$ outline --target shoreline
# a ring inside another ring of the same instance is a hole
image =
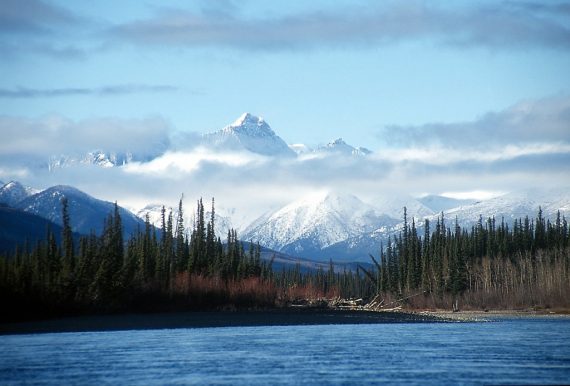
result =
[[[564,312],[519,310],[462,311],[456,312],[444,310],[403,310],[377,311],[303,307],[295,308],[290,307],[264,310],[208,311],[194,311],[147,313],[135,313],[75,316],[28,321],[0,323],[0,335],[13,335],[47,333],[84,332],[192,328],[244,327],[269,326],[316,325],[349,324],[423,323],[433,323],[490,322],[516,318],[534,318],[543,317],[570,318],[570,314]]]
[[[83,332],[160,329],[185,328],[246,327],[263,326],[319,325],[342,324],[374,324],[397,323],[442,323],[454,321],[440,316],[405,312],[381,312],[357,310],[346,310],[311,308],[285,308],[279,309],[244,311],[198,311],[159,313],[140,313],[78,316],[29,321],[0,323],[0,335],[72,332]]]
[[[411,311],[420,315],[433,316],[455,321],[467,321],[476,322],[497,321],[505,319],[528,318],[570,318],[570,315],[567,310],[498,310],[480,311],[468,310],[455,312],[446,310],[424,310],[420,311]]]

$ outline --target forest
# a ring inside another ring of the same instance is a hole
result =
[[[43,317],[92,313],[143,312],[219,309],[260,309],[286,306],[292,304],[330,304],[333,299],[360,299],[364,302],[374,299],[384,308],[399,306],[411,309],[460,309],[570,308],[570,235],[566,219],[559,214],[554,222],[544,219],[540,209],[535,219],[518,219],[510,226],[502,220],[480,218],[477,224],[469,229],[461,229],[456,220],[449,226],[442,212],[433,227],[428,219],[418,228],[413,218],[410,224],[404,207],[402,229],[384,245],[378,245],[379,257],[370,256],[374,268],[359,267],[357,271],[338,271],[331,260],[328,270],[302,271],[299,264],[294,269],[275,271],[271,261],[261,260],[260,244],[240,241],[235,230],[230,230],[224,242],[215,233],[215,203],[212,198],[210,216],[206,220],[203,201],[198,200],[192,229],[185,229],[183,218],[184,209],[181,198],[176,219],[163,206],[160,227],[154,227],[147,216],[144,229],[140,229],[129,240],[124,240],[118,206],[106,217],[103,234],[74,237],[66,198],[61,201],[63,224],[60,244],[48,227],[45,240],[32,246],[24,245],[13,253],[0,256],[0,301],[4,310],[2,320],[18,320]]]

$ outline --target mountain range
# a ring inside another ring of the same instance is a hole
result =
[[[61,200],[67,197],[72,230],[78,234],[87,234],[94,232],[98,234],[102,234],[105,218],[114,211],[114,203],[97,199],[71,186],[57,185],[41,191],[24,186],[18,182],[13,181],[0,187],[0,203],[26,213],[35,215],[61,226],[63,225]],[[127,210],[119,206],[119,212],[121,216],[125,239],[139,229],[144,229],[144,221]]]
[[[510,227],[514,219],[536,216],[540,206],[544,217],[553,221],[559,212],[566,217],[570,216],[570,196],[566,190],[554,190],[546,191],[536,189],[512,193],[482,201],[461,200],[440,196],[428,196],[417,198],[403,196],[391,199],[381,197],[368,204],[352,194],[343,194],[327,191],[316,192],[261,216],[240,231],[241,239],[261,244],[265,248],[264,257],[269,260],[276,252],[280,261],[289,264],[297,258],[313,261],[348,263],[354,261],[368,261],[368,253],[377,254],[381,245],[386,245],[389,236],[393,236],[402,230],[404,205],[408,210],[408,221],[415,220],[418,231],[422,232],[423,220],[428,219],[434,224],[442,211],[448,224],[456,221],[463,227],[470,227],[476,224],[480,218],[494,217],[498,222],[505,221]],[[32,239],[36,239],[45,234],[46,223],[36,220],[40,218],[61,227],[61,198],[67,197],[73,231],[79,234],[102,233],[104,220],[113,210],[114,203],[99,200],[73,187],[67,186],[53,186],[41,192],[13,181],[0,187],[0,204],[4,205],[3,221],[0,234],[8,234],[12,224],[41,224],[29,230]],[[162,205],[155,204],[146,207],[134,214],[123,208],[119,208],[122,219],[126,238],[138,229],[143,229],[146,214],[155,226],[160,227]],[[232,228],[231,218],[216,214],[215,219],[218,236],[224,241],[228,229]],[[192,229],[194,221],[192,210],[188,210],[184,216],[186,229]],[[167,208],[167,212],[172,210],[174,220],[178,211]],[[14,220],[19,214],[25,214],[18,221]]]
[[[258,242],[263,246],[286,255],[326,261],[332,258],[336,261],[368,260],[368,253],[377,253],[380,245],[402,228],[403,207],[407,207],[408,219],[415,219],[418,228],[423,227],[423,219],[435,221],[442,212],[448,221],[457,221],[461,226],[468,227],[476,223],[480,217],[494,216],[498,222],[503,219],[510,225],[514,219],[526,216],[534,218],[540,205],[546,218],[554,219],[558,211],[567,217],[570,213],[570,195],[566,190],[546,191],[536,189],[511,193],[483,201],[461,200],[439,195],[427,195],[419,198],[405,195],[379,195],[367,202],[352,194],[323,190],[307,195],[266,213],[238,230],[243,240]],[[202,135],[195,145],[214,150],[248,152],[268,157],[367,157],[372,152],[362,147],[353,147],[339,138],[325,145],[312,148],[303,144],[288,145],[262,118],[246,113],[231,124],[217,131]],[[0,187],[0,203],[43,218],[61,225],[61,197],[68,197],[74,231],[80,233],[101,232],[104,218],[113,210],[113,203],[98,200],[70,186],[55,186],[40,192],[13,181]],[[154,156],[128,153],[117,154],[98,150],[83,156],[62,156],[64,161],[54,163],[58,168],[79,163],[104,167],[120,167],[135,160],[150,160]],[[161,226],[161,206],[159,202],[134,211],[136,215],[121,208],[126,237],[143,225],[146,214],[155,226]],[[228,229],[235,227],[237,214],[217,210],[215,219],[218,236],[224,241]],[[186,229],[191,229],[194,222],[192,211],[187,209],[184,217]],[[154,154],[162,154],[164,147],[159,146]],[[173,210],[173,218],[178,213]]]
[[[559,212],[563,216],[570,217],[570,195],[564,190],[554,190],[548,191],[532,190],[507,194],[484,201],[460,200],[442,196],[429,196],[416,199],[412,197],[403,197],[375,200],[376,205],[368,204],[351,195],[342,195],[330,193],[310,195],[260,217],[243,231],[244,239],[257,241],[275,250],[297,256],[301,256],[323,261],[330,259],[337,261],[367,261],[369,253],[377,254],[381,245],[387,246],[388,237],[396,235],[403,227],[403,208],[406,207],[409,222],[415,221],[418,231],[423,231],[424,220],[428,219],[434,225],[442,212],[448,224],[457,221],[461,227],[470,227],[476,224],[481,216],[484,221],[489,217],[494,217],[497,222],[505,221],[511,227],[514,220],[528,216],[533,220],[541,207],[544,217],[553,221]]]
[[[373,152],[363,147],[354,147],[348,144],[341,138],[336,139],[326,144],[312,148],[303,144],[297,144],[289,145],[278,135],[263,118],[248,113],[244,113],[236,120],[222,129],[201,135],[193,139],[192,143],[186,145],[192,147],[200,146],[215,151],[243,151],[270,157],[279,157],[292,158],[300,156],[312,155],[331,156],[367,156]],[[122,167],[133,162],[149,162],[161,156],[170,149],[170,145],[174,144],[161,142],[151,146],[151,150],[147,150],[143,153],[126,150],[122,151],[111,151],[104,149],[96,149],[83,154],[52,154],[46,162],[47,169],[52,172],[64,168],[90,165],[105,168]]]

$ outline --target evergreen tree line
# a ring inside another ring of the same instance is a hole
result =
[[[103,233],[74,238],[67,200],[62,199],[63,226],[60,245],[51,229],[46,230],[46,239],[34,246],[17,249],[13,255],[0,257],[0,300],[7,317],[29,317],[84,312],[199,309],[218,307],[254,307],[328,298],[371,298],[380,293],[387,305],[391,300],[406,298],[411,307],[456,307],[459,300],[464,308],[508,308],[528,306],[570,306],[570,234],[566,219],[559,214],[554,222],[544,219],[540,209],[536,219],[517,219],[510,228],[504,220],[478,218],[478,223],[469,229],[461,228],[457,221],[448,226],[442,212],[432,232],[432,223],[426,219],[419,230],[413,218],[410,224],[404,207],[404,227],[398,235],[389,238],[386,247],[380,246],[379,260],[370,255],[376,269],[336,270],[331,260],[328,269],[302,271],[300,263],[292,270],[272,271],[272,262],[262,262],[260,244],[241,243],[235,230],[229,230],[224,244],[216,235],[214,199],[208,219],[201,198],[197,203],[193,228],[185,230],[183,200],[180,200],[176,217],[162,207],[160,228],[154,228],[147,215],[144,226],[127,240],[123,240],[123,228],[117,204],[105,220]]]
[[[413,218],[410,225],[405,207],[403,230],[393,238],[389,238],[386,248],[381,247],[379,261],[371,256],[376,268],[375,272],[364,271],[376,287],[376,292],[387,295],[391,298],[401,298],[420,293],[424,295],[410,299],[411,305],[430,307],[448,307],[451,301],[456,308],[459,298],[465,305],[475,308],[499,307],[506,308],[536,306],[568,306],[570,295],[570,235],[567,220],[558,213],[556,221],[545,220],[541,208],[535,219],[526,218],[515,220],[510,228],[503,218],[499,223],[493,216],[484,221],[481,215],[476,225],[468,229],[460,227],[457,219],[448,227],[443,214],[437,219],[433,233],[429,219],[424,220],[422,237]]]
[[[117,204],[105,220],[103,233],[74,238],[66,198],[62,200],[63,223],[61,244],[57,243],[53,231],[47,228],[46,239],[34,246],[17,249],[13,255],[0,257],[0,295],[6,317],[15,316],[43,316],[52,314],[139,309],[210,307],[225,305],[250,305],[271,303],[273,299],[269,281],[271,268],[260,259],[260,246],[250,243],[246,251],[235,230],[229,230],[225,245],[215,233],[215,211],[213,198],[209,219],[205,219],[204,205],[201,199],[197,202],[196,217],[193,228],[186,231],[183,219],[183,203],[180,199],[176,220],[163,206],[161,214],[161,229],[155,228],[146,216],[144,229],[140,229],[128,241],[123,240],[123,228]]]

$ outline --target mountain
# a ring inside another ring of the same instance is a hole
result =
[[[514,220],[527,216],[531,219],[536,218],[540,206],[543,212],[543,217],[552,221],[556,219],[557,212],[569,219],[570,217],[570,195],[567,190],[561,189],[544,190],[536,189],[522,191],[509,193],[504,195],[446,211],[445,214],[447,221],[454,221],[456,216],[460,225],[464,227],[469,227],[477,223],[479,216],[483,216],[483,220],[494,216],[497,222],[501,222],[503,220],[511,227]]]
[[[261,246],[260,255],[261,259],[267,263],[271,263],[271,266],[274,272],[280,272],[284,270],[293,270],[298,266],[301,272],[314,272],[319,270],[328,271],[330,268],[330,260],[320,261],[296,257]],[[341,273],[344,271],[356,271],[359,264],[365,268],[372,268],[372,264],[370,261],[366,262],[356,262],[352,261],[346,262],[340,262],[334,261],[333,266],[334,272]],[[243,243],[245,252],[249,250],[250,244],[249,242],[245,241]]]
[[[20,183],[16,181],[12,181],[0,187],[0,204],[5,204],[12,207],[16,206],[18,203],[31,195],[37,192],[35,189],[29,187],[25,187]]]
[[[242,150],[246,150],[254,153],[271,156],[295,156],[296,154],[271,128],[262,118],[246,113],[245,113],[234,122],[221,130],[203,136],[203,143],[207,146],[211,146],[219,149]]]
[[[81,165],[92,165],[100,167],[107,168],[122,166],[132,162],[146,162],[151,160],[164,153],[168,149],[168,144],[164,143],[159,143],[154,146],[152,151],[134,153],[130,151],[115,152],[98,149],[82,154],[67,154],[53,155],[49,158],[48,165],[48,170],[51,171],[58,169]]]
[[[0,205],[0,253],[5,252],[10,253],[15,251],[17,247],[24,248],[27,242],[28,248],[33,248],[40,241],[45,242],[48,228],[53,233],[57,243],[61,243],[62,227],[52,222],[34,214],[28,213],[18,209]],[[74,232],[73,236],[77,246],[80,235]]]
[[[570,194],[565,190],[552,190],[546,191],[535,189],[520,192],[516,192],[490,199],[460,206],[443,211],[445,220],[447,226],[453,226],[456,218],[461,228],[469,228],[477,224],[481,215],[484,222],[490,217],[495,217],[496,222],[500,223],[503,219],[512,230],[513,220],[527,216],[531,219],[535,219],[540,206],[543,212],[543,217],[555,222],[558,211],[566,218],[570,218]],[[335,256],[341,256],[343,261],[357,260],[365,260],[368,253],[378,255],[381,244],[386,245],[389,237],[397,235],[403,227],[403,221],[393,226],[382,227],[369,233],[364,233],[341,241],[325,248],[320,252],[324,255]],[[430,219],[432,232],[441,212],[426,216],[419,216],[416,226],[419,235],[423,235],[424,218]],[[454,201],[448,201],[449,205],[455,205]]]
[[[367,156],[373,152],[363,147],[354,147],[346,143],[341,137],[327,144],[318,146],[315,150],[304,144],[292,144],[288,147],[298,155],[309,155],[313,154],[317,156],[320,155],[330,155],[353,156]]]
[[[314,260],[327,261],[332,258],[335,262],[362,261],[369,261],[368,253],[378,255],[381,245],[386,246],[389,236],[395,237],[403,227],[403,206],[407,207],[409,224],[414,217],[418,234],[423,235],[424,219],[429,219],[433,227],[443,209],[447,226],[451,226],[457,216],[459,226],[469,228],[476,224],[480,215],[485,220],[493,215],[499,224],[503,219],[511,228],[514,219],[527,217],[535,219],[540,205],[544,217],[554,222],[558,211],[568,219],[570,215],[570,194],[564,189],[545,191],[536,189],[527,191],[517,192],[483,201],[457,200],[439,196],[429,196],[418,200],[410,196],[382,196],[373,201],[374,207],[364,203],[354,196],[319,193],[294,202],[276,211],[260,217],[246,229],[244,239],[258,241],[264,246],[292,256],[300,256]]]
[[[98,234],[102,234],[105,218],[114,211],[114,204],[110,202],[99,200],[73,187],[69,186],[59,185],[47,189],[43,191],[30,196],[19,202],[16,207],[26,212],[37,215],[53,222],[59,225],[63,225],[62,216],[62,208],[61,201],[64,196],[68,199],[69,212],[73,231],[82,234],[88,234],[92,231]],[[138,227],[144,230],[144,221],[125,209],[119,207],[119,213],[121,217],[125,237],[128,237],[136,231]]]
[[[363,147],[354,147],[346,143],[342,138],[339,138],[323,146],[318,147],[314,152],[321,153],[328,153],[346,155],[360,156],[364,156],[368,155],[373,152]]]
[[[321,254],[322,250],[336,243],[358,235],[370,232],[382,226],[395,225],[398,221],[380,213],[373,207],[366,204],[353,195],[343,195],[326,192],[321,192],[300,199],[274,212],[266,214],[255,221],[244,231],[243,239],[257,242],[266,247],[295,256],[307,257],[313,259],[323,259],[328,260],[331,256]]]
[[[96,150],[85,154],[75,155],[64,154],[66,155],[52,156],[49,158],[48,169],[51,171],[56,169],[79,165],[94,165],[107,168],[109,167],[120,166],[128,163],[133,160],[133,155],[130,153],[122,153],[106,152],[102,150]]]
[[[435,213],[439,213],[462,206],[474,204],[477,200],[467,199],[456,199],[448,197],[437,195],[427,195],[418,199],[418,201],[426,207],[430,209]]]

